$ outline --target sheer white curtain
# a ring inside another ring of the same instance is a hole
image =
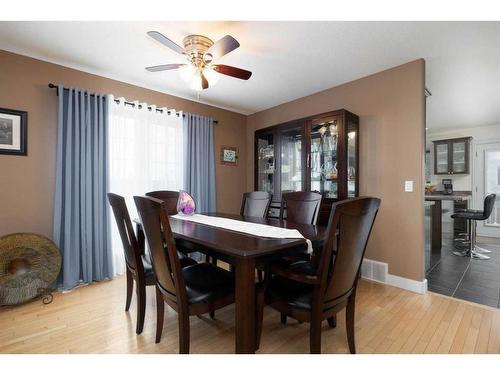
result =
[[[184,168],[183,161],[183,131],[182,112],[178,116],[172,109],[169,115],[166,108],[162,108],[163,112],[158,112],[153,105],[149,111],[147,103],[134,102],[134,106],[126,105],[123,97],[117,105],[111,95],[109,112],[110,116],[109,133],[110,191],[125,197],[131,220],[138,217],[133,199],[133,195],[143,195],[147,192],[155,190],[182,190]],[[116,274],[122,274],[125,270],[125,265],[122,246],[115,222],[112,219],[112,241],[114,268]]]

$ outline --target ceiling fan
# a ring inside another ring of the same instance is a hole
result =
[[[247,80],[251,77],[252,72],[246,70],[231,66],[219,64],[213,64],[214,61],[234,50],[240,46],[237,40],[229,35],[227,35],[215,43],[207,37],[200,35],[188,35],[183,40],[184,48],[180,46],[157,31],[148,31],[147,35],[174,51],[187,57],[187,63],[181,64],[167,64],[147,67],[146,70],[150,72],[154,72],[177,69],[180,69],[181,77],[185,80],[191,83],[192,88],[199,91],[214,85],[218,79],[218,73],[226,75],[240,79]]]

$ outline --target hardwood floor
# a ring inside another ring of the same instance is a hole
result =
[[[0,353],[177,353],[177,315],[167,306],[162,342],[155,345],[155,310],[154,289],[148,288],[146,320],[142,335],[135,335],[135,294],[129,313],[124,312],[125,298],[125,277],[119,277],[112,281],[104,282],[81,288],[66,294],[56,293],[51,305],[43,305],[39,300],[13,308],[0,308]],[[356,307],[356,337],[358,353],[500,353],[500,310],[432,293],[420,295],[389,286],[362,281],[359,286]],[[229,306],[217,312],[215,321],[206,316],[191,318],[191,353],[234,353],[234,306]],[[266,307],[260,353],[309,353],[308,325],[289,319],[286,326],[281,325],[279,313]],[[322,353],[348,353],[344,311],[338,317],[337,328],[331,330],[325,322],[323,326]]]

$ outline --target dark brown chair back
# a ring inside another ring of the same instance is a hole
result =
[[[487,220],[490,216],[493,210],[496,198],[496,195],[494,194],[489,194],[489,195],[485,197],[484,201],[483,216],[484,220]]]
[[[341,201],[333,204],[328,226],[326,242],[321,253],[317,272],[320,279],[324,304],[335,303],[335,301],[344,296],[348,296],[355,288],[368,240],[381,202],[378,198],[362,197]]]
[[[122,196],[112,193],[107,193],[108,200],[112,208],[122,243],[127,267],[132,271],[135,271],[141,274],[144,272],[141,257],[141,252],[134,232],[125,200]]]
[[[164,201],[155,198],[134,196],[134,200],[142,223],[142,225],[149,248],[153,270],[157,281],[157,285],[165,296],[179,305],[185,306],[187,302],[185,285],[175,243],[171,229],[167,212]]]
[[[248,192],[243,194],[243,198],[240,213],[241,216],[252,217],[258,217],[263,218],[267,217],[268,210],[272,199],[272,194],[267,192],[257,191],[252,192]]]
[[[316,225],[319,212],[322,197],[321,194],[313,192],[292,192],[282,194],[282,200],[280,212],[280,218],[284,220],[284,213],[285,207],[287,215],[286,220],[291,222]]]
[[[152,197],[161,200],[165,202],[165,206],[168,213],[168,215],[177,215],[177,205],[179,197],[179,191],[170,191],[162,190],[160,191],[154,191],[146,193],[146,196]]]

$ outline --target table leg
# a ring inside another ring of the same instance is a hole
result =
[[[442,244],[442,202],[437,199],[431,207],[431,251],[440,253]]]
[[[252,258],[242,258],[237,260],[236,266],[235,319],[236,323],[235,338],[235,350],[237,354],[251,354],[255,353],[255,265],[255,260]]]

